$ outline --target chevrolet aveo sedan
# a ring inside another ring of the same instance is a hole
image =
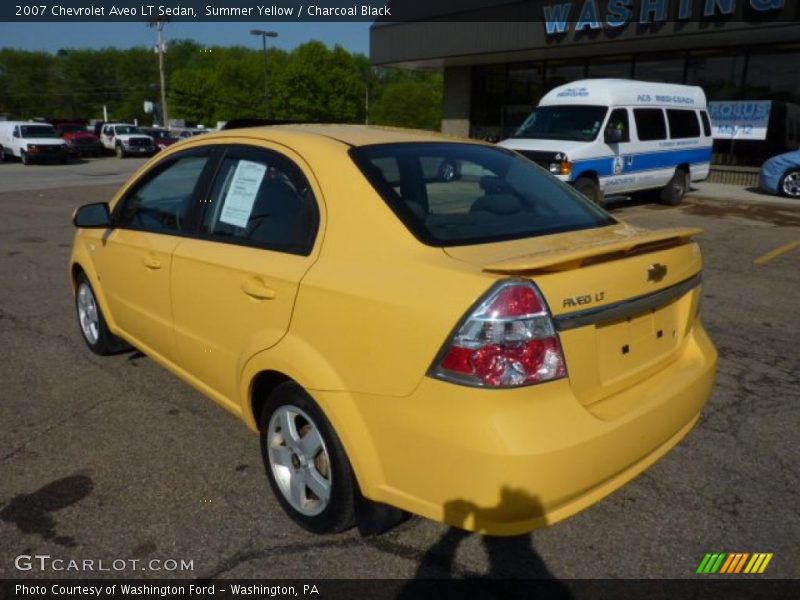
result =
[[[410,512],[473,531],[501,535],[523,533],[570,516],[622,486],[674,447],[694,425],[713,385],[717,354],[698,317],[702,259],[691,229],[647,230],[622,223],[519,154],[487,144],[412,131],[356,126],[294,125],[223,131],[188,140],[150,160],[109,202],[87,205],[75,212],[76,234],[69,268],[81,331],[90,350],[103,355],[134,346],[234,414],[260,435],[267,476],[280,504],[295,521],[314,532],[334,532],[353,526],[359,513]]]

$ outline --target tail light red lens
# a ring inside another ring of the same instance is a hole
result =
[[[457,383],[482,387],[500,388],[527,385],[558,379],[566,376],[566,366],[561,346],[550,315],[539,291],[532,282],[524,280],[507,280],[493,287],[476,309],[469,314],[440,354],[430,372],[432,376]]]

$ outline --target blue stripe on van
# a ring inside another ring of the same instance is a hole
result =
[[[633,157],[633,164],[625,164],[622,174],[672,167],[685,163],[692,164],[710,162],[712,151],[711,147],[659,151],[644,153],[623,154],[627,157]],[[573,161],[573,173],[572,180],[577,179],[583,172],[595,171],[599,177],[614,176],[614,155],[604,157]]]

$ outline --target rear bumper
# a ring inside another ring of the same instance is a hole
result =
[[[567,379],[537,386],[500,391],[470,388],[426,378],[411,396],[403,398],[351,395],[364,428],[361,432],[341,432],[366,496],[451,525],[493,535],[516,535],[559,521],[587,507],[625,484],[670,450],[691,430],[711,392],[716,369],[717,353],[698,320],[677,359],[652,377],[588,407],[577,402]],[[369,462],[356,457],[372,450]],[[357,438],[357,445],[347,443]]]

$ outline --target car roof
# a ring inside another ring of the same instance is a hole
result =
[[[203,138],[209,141],[218,137],[238,136],[260,138],[267,140],[272,139],[277,136],[283,138],[295,136],[300,137],[312,136],[328,138],[350,146],[361,146],[390,143],[425,142],[455,142],[481,144],[477,141],[428,131],[380,126],[342,124],[285,124],[226,130],[211,133]]]

